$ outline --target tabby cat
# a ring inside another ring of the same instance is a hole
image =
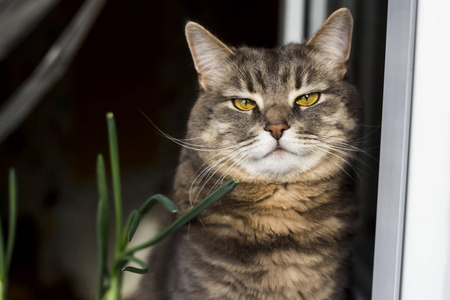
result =
[[[150,273],[143,279],[140,299],[317,299],[345,299],[348,286],[348,261],[357,217],[357,201],[353,189],[352,167],[357,149],[356,142],[360,136],[361,106],[357,90],[347,79],[353,20],[348,9],[340,9],[333,13],[309,41],[303,44],[290,44],[274,49],[236,48],[227,46],[198,24],[190,22],[186,25],[186,36],[198,76],[200,94],[191,112],[186,139],[177,141],[184,144],[174,186],[176,201],[183,211],[188,210],[221,183],[232,178],[238,178],[240,183],[236,189],[204,212],[194,221],[156,247],[150,259]]]

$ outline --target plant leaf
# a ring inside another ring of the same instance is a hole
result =
[[[152,196],[148,199],[146,201],[141,207],[139,210],[142,216],[143,216],[158,202],[162,204],[167,210],[173,213],[181,213],[181,212],[177,205],[168,198],[166,196],[159,194],[157,194]]]
[[[162,204],[166,209],[172,213],[181,213],[179,208],[170,199],[165,196],[160,194],[156,194],[147,199],[141,207],[139,211],[135,210],[131,213],[127,221],[126,231],[128,243],[132,240],[135,233],[138,227],[142,217],[158,202]]]
[[[181,213],[178,207],[168,198],[161,194],[157,194],[152,196],[148,199],[146,201],[137,212],[135,209],[130,215],[127,221],[126,230],[128,244],[131,241],[139,225],[141,219],[156,203],[160,203],[168,210],[173,213]]]
[[[0,215],[0,285],[2,285],[2,283],[4,280],[6,274],[5,273],[5,264],[4,241],[3,230],[2,226],[1,213]],[[0,290],[0,294],[1,296],[1,292]]]
[[[131,240],[135,232],[136,231],[140,221],[140,212],[137,210],[133,210],[130,214],[127,220],[124,233],[124,241],[129,243]]]
[[[12,256],[15,239],[16,230],[17,222],[17,183],[14,169],[10,169],[9,176],[9,217],[8,232],[8,236],[6,248],[5,267],[5,277],[9,270],[10,265]]]
[[[98,255],[98,293],[97,298],[101,300],[107,290],[104,284],[104,279],[108,277],[107,262],[107,254],[108,236],[109,224],[108,201],[106,175],[104,163],[103,156],[99,154],[97,158],[97,178],[99,198],[98,206],[97,211],[97,233]]]
[[[108,128],[109,145],[112,176],[113,182],[114,208],[115,214],[116,240],[116,245],[115,252],[116,254],[120,253],[122,245],[121,234],[122,236],[122,205],[121,192],[120,175],[119,158],[118,141],[116,127],[113,113],[109,112],[106,116]]]
[[[137,268],[129,266],[124,267],[122,270],[122,271],[126,271],[138,274],[143,274],[148,272],[148,267],[146,263],[139,259],[135,257],[131,256],[125,256],[121,259],[128,261],[131,261],[139,265],[142,268]]]
[[[134,247],[126,250],[122,254],[123,256],[127,256],[135,252],[148,247],[157,243],[166,237],[170,234],[177,230],[187,223],[211,205],[224,196],[230,192],[237,186],[239,182],[237,179],[234,179],[229,181],[217,189],[209,195],[203,200],[193,208],[173,222],[172,224],[167,227],[160,233],[157,236],[150,240]]]

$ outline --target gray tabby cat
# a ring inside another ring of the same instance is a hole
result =
[[[332,14],[312,38],[306,44],[291,44],[274,49],[229,48],[201,26],[190,21],[186,26],[186,35],[198,75],[201,91],[189,117],[188,130],[175,180],[175,199],[182,210],[186,211],[224,181],[234,178],[241,180],[237,188],[203,213],[194,221],[156,247],[150,261],[151,274],[144,277],[141,299],[344,299],[348,281],[348,259],[356,222],[357,206],[352,183],[352,165],[357,148],[354,142],[359,138],[361,107],[357,91],[346,79],[353,23],[351,13],[346,9],[341,9]]]

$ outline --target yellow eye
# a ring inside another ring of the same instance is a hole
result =
[[[314,104],[318,101],[320,97],[320,93],[309,93],[311,94],[306,94],[299,97],[295,100],[295,103],[301,106],[310,106]]]
[[[233,99],[233,103],[236,108],[243,111],[247,111],[251,110],[257,106],[255,102],[251,100],[247,99],[242,99],[236,98],[238,99]]]

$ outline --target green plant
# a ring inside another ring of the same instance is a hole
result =
[[[113,114],[108,112],[107,117],[111,169],[112,177],[115,218],[115,249],[112,264],[109,270],[107,266],[107,251],[109,222],[107,184],[105,166],[103,157],[100,154],[97,159],[97,173],[99,196],[97,216],[98,258],[98,275],[99,285],[97,295],[97,299],[102,300],[116,300],[120,299],[122,280],[122,272],[127,271],[141,274],[147,272],[148,268],[145,262],[133,256],[135,252],[153,245],[157,243],[186,224],[196,216],[235,188],[239,182],[236,178],[226,183],[213,192],[198,204],[186,213],[182,214],[177,206],[169,199],[162,195],[158,194],[151,197],[138,209],[132,211],[129,216],[124,226],[122,226],[122,206],[118,146],[116,128]],[[161,203],[169,212],[181,214],[179,218],[153,238],[132,248],[126,249],[138,227],[140,220],[156,203]],[[140,266],[138,268],[126,265],[131,261]]]
[[[8,188],[9,198],[9,212],[8,233],[6,245],[4,242],[3,232],[1,224],[3,224],[0,217],[0,300],[6,299],[7,288],[8,282],[8,273],[11,261],[15,237],[16,232],[17,218],[17,186],[15,173],[14,169],[10,169],[9,176],[9,184]]]

